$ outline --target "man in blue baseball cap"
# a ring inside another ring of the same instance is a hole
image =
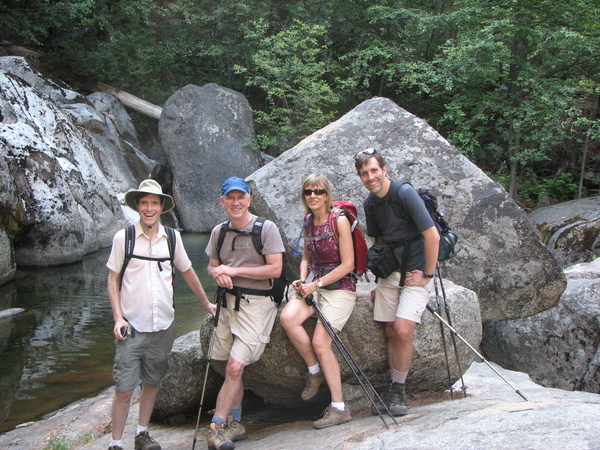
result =
[[[215,411],[207,438],[208,447],[220,450],[230,450],[234,448],[233,442],[248,437],[241,422],[242,402],[244,389],[242,375],[245,367],[259,360],[265,350],[277,313],[277,307],[271,299],[273,280],[282,273],[284,245],[276,225],[271,221],[255,216],[248,211],[251,201],[250,189],[243,178],[232,177],[223,181],[220,200],[221,205],[230,218],[213,229],[205,251],[209,257],[208,274],[219,286],[218,297],[222,307],[213,345],[211,360],[225,361],[225,380],[218,395]],[[252,238],[252,233],[257,233],[262,243],[262,252],[257,249]]]

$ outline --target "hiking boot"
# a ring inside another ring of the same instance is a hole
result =
[[[402,416],[408,414],[408,410],[410,405],[407,397],[405,393],[405,384],[397,383],[392,383],[389,393],[389,399],[388,408],[392,416]]]
[[[322,416],[322,418],[313,423],[313,427],[317,429],[321,429],[345,423],[352,419],[350,412],[347,410],[341,411],[334,407],[330,405],[325,410]]]
[[[371,411],[372,415],[385,414],[387,413],[385,406],[379,402],[379,400],[375,395],[374,397],[374,401],[378,408],[379,408],[379,412],[378,412],[374,404],[371,408]],[[390,398],[389,391],[387,391],[379,393],[379,396],[386,406],[388,406],[389,396]]]
[[[124,449],[120,446],[114,445],[108,448],[108,450],[122,450]]]
[[[209,450],[233,450],[235,446],[232,441],[225,436],[227,426],[225,424],[212,422],[210,425],[209,432],[207,436],[207,445]]]
[[[227,425],[223,434],[224,438],[234,442],[246,439],[248,436],[245,430],[244,425],[239,422],[235,421],[231,415],[229,415],[227,421]]]
[[[135,450],[161,450],[161,446],[149,435],[148,431],[144,431],[136,435],[135,440]]]
[[[304,390],[301,395],[302,400],[306,401],[311,399],[315,397],[318,392],[320,386],[325,380],[325,376],[322,370],[315,374],[306,373],[306,386]]]

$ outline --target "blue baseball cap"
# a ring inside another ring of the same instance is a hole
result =
[[[230,177],[223,182],[222,187],[222,195],[225,195],[231,191],[236,190],[249,194],[249,188],[247,184],[244,179],[237,177]]]

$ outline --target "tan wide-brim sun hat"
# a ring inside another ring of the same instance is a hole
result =
[[[159,196],[164,200],[163,207],[163,214],[173,209],[175,205],[173,198],[169,195],[163,193],[160,184],[154,180],[150,179],[146,179],[140,183],[138,190],[131,190],[126,193],[124,198],[126,205],[135,211],[138,211],[136,202],[141,194],[154,194]]]

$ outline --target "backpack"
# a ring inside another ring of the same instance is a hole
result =
[[[458,240],[458,235],[452,231],[449,225],[444,218],[443,214],[438,211],[438,204],[436,196],[429,191],[421,188],[417,191],[419,195],[424,202],[425,206],[431,217],[440,235],[438,261],[447,261],[455,252],[455,247]],[[407,215],[397,200],[390,203],[395,214],[399,217],[406,217]],[[398,198],[399,191],[403,184],[407,184],[413,186],[408,182],[392,183],[390,190],[395,196],[391,198]]]
[[[135,245],[135,225],[131,225],[125,229],[125,255],[123,264],[119,276],[119,290],[121,290],[125,271],[131,259],[133,258],[151,261],[157,261],[160,271],[162,271],[162,267],[160,263],[168,260],[171,262],[172,270],[172,282],[174,285],[175,279],[175,269],[173,264],[176,241],[176,236],[174,230],[170,227],[164,226],[167,236],[167,240],[169,251],[169,257],[161,258],[154,258],[135,255],[133,252]]]
[[[238,290],[242,293],[246,293],[258,295],[270,296],[279,308],[284,296],[287,300],[287,292],[289,281],[286,277],[286,266],[287,260],[286,253],[283,252],[282,270],[279,277],[271,280],[271,290],[257,290],[241,288]],[[230,227],[230,221],[228,220],[222,223],[216,248],[220,261],[220,252],[224,241],[225,235],[229,230],[242,236],[246,236],[250,235],[254,247],[258,254],[262,255],[263,246],[261,233],[263,225],[266,219],[258,216],[250,232],[236,229]],[[239,310],[239,302],[236,302],[236,309]]]
[[[334,207],[329,215],[329,225],[337,242],[339,236],[338,225],[337,221],[340,215],[345,215],[350,223],[352,235],[354,254],[354,268],[352,274],[356,279],[364,275],[368,282],[366,259],[368,248],[358,220],[357,208],[352,202],[348,201],[339,200],[333,202]],[[298,239],[294,253],[298,258],[300,255],[298,251],[299,245],[308,222],[312,218],[312,214],[307,214],[304,218],[304,223]]]

